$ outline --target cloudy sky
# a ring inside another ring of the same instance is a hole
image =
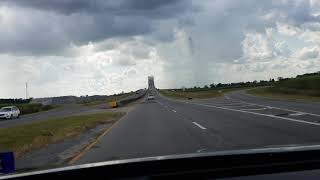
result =
[[[320,1],[315,0],[144,0],[23,0],[0,0],[0,80],[3,84],[0,88],[0,98],[25,96],[25,83],[28,81],[30,97],[42,97],[68,95],[77,95],[110,94],[126,91],[136,90],[147,86],[147,75],[154,75],[156,86],[160,88],[178,88],[182,86],[201,86],[212,83],[268,79],[280,76],[289,77],[308,72],[320,71]]]

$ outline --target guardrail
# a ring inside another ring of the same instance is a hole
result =
[[[145,96],[145,95],[147,91],[148,90],[140,90],[138,94],[135,94],[131,96],[127,97],[116,102],[117,104],[117,106],[123,106],[129,103],[137,100]]]
[[[3,174],[15,172],[15,166],[14,153],[12,152],[2,152],[4,153],[0,153],[0,173],[5,173]]]

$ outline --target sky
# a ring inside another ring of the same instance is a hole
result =
[[[147,75],[154,75],[156,88],[175,88],[201,86],[206,84],[261,80],[280,77],[293,77],[299,74],[320,71],[320,1],[315,0],[144,0],[42,0],[0,0],[0,80],[3,84],[0,88],[0,98],[25,98],[25,82],[29,86],[28,90],[31,97],[47,97],[69,95],[108,95],[147,87]]]

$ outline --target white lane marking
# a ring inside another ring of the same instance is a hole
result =
[[[225,96],[226,99],[230,99],[230,97],[226,95]]]
[[[294,112],[299,113],[303,113],[314,116],[320,117],[320,116],[319,114],[315,114],[306,112],[298,111],[290,109],[282,108],[272,106],[260,105],[262,104],[249,103],[245,101],[239,100],[240,101],[244,103],[250,104],[253,105],[262,106],[270,108],[282,110]]]
[[[302,123],[314,125],[320,126],[320,123],[309,122],[307,121],[295,119],[284,117],[278,116],[267,114],[263,114],[255,112],[239,110],[237,109],[233,109],[222,107],[215,106],[211,105],[201,104],[195,103],[191,103],[194,105],[204,106],[207,107],[211,107],[219,109],[234,111],[239,112],[251,114],[263,116],[274,118],[282,119],[286,120],[291,121]]]
[[[306,115],[308,113],[297,112],[299,113],[294,113],[288,115],[290,116],[295,116]]]
[[[203,148],[198,150],[197,149],[197,153],[203,152],[203,151],[207,150],[207,148]]]
[[[177,111],[172,108],[171,106],[163,104],[164,103],[157,102],[164,107],[166,109],[170,111],[170,107],[172,111],[176,113]]]
[[[206,130],[206,128],[196,122],[191,122],[201,129]]]
[[[235,106],[240,105],[245,103],[241,103],[239,102],[237,103],[220,103],[216,104],[218,103],[212,103],[215,105],[228,106]]]
[[[233,108],[240,108],[253,106],[255,105],[249,105],[251,104],[247,105],[243,105],[231,106]],[[231,107],[229,106],[221,106],[224,107]]]
[[[239,110],[246,111],[254,111],[265,110],[269,108],[254,108],[252,109],[241,109]]]

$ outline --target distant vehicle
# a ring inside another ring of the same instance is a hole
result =
[[[154,100],[155,99],[153,95],[149,95],[147,98],[147,100]]]
[[[0,110],[0,118],[10,119],[15,118],[19,118],[20,114],[20,110],[15,106],[10,106],[6,107],[2,107]]]

